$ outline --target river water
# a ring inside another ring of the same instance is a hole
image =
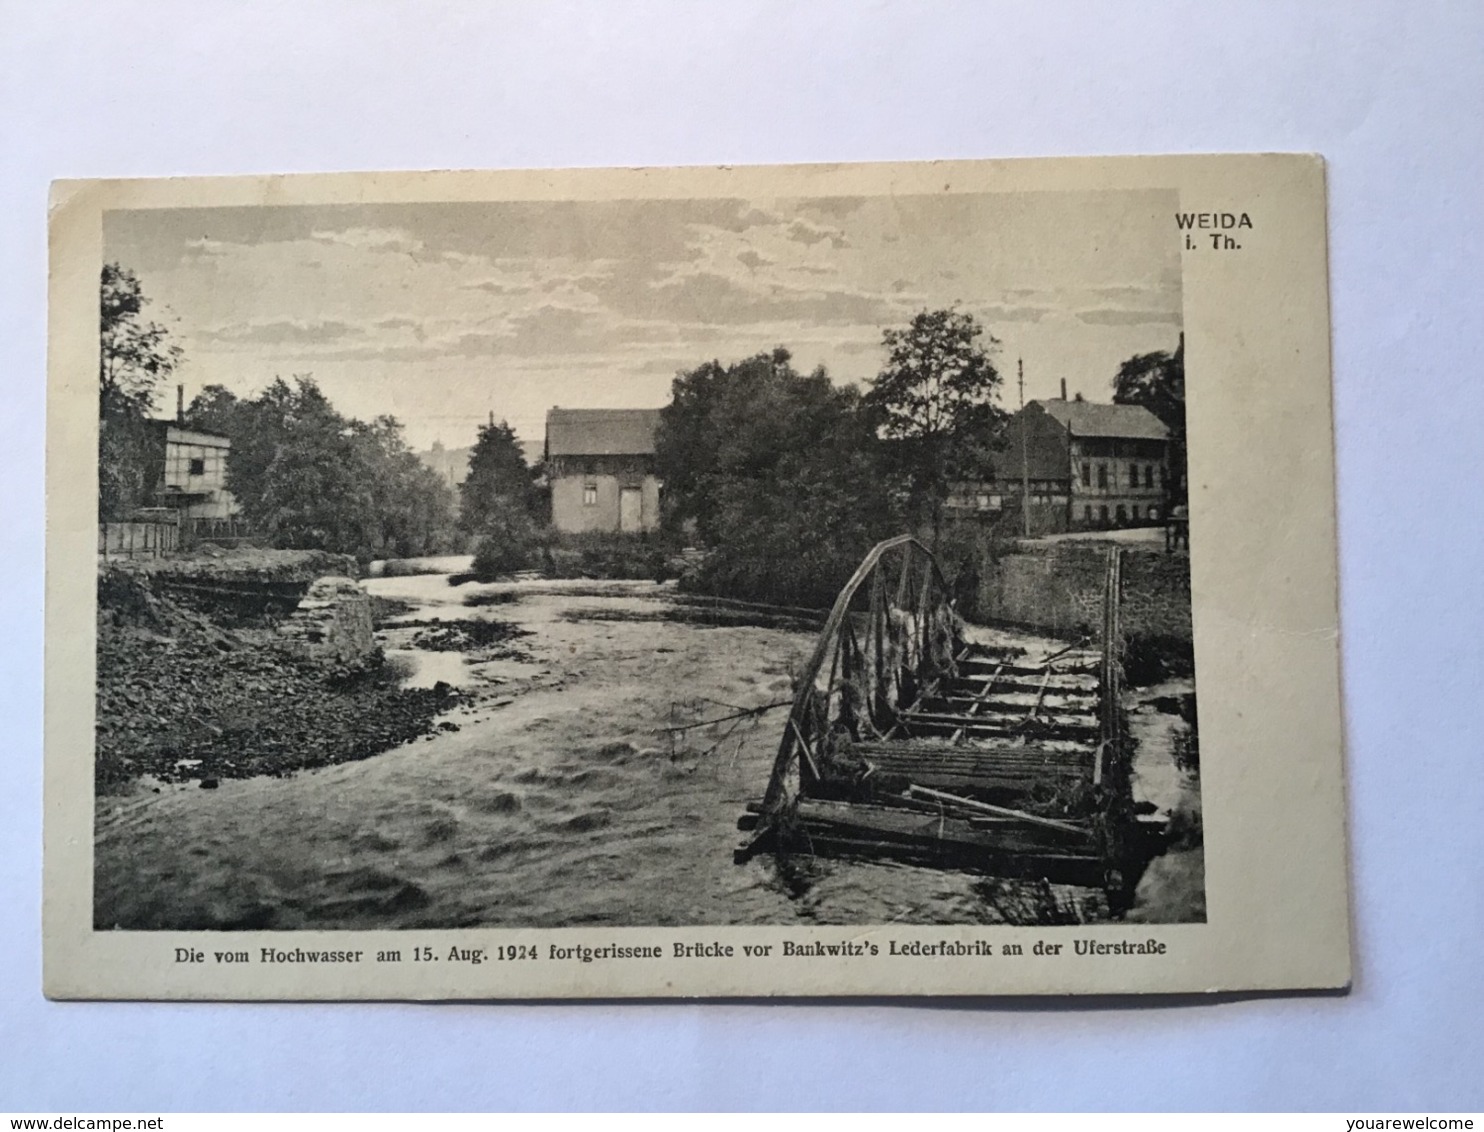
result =
[[[660,728],[789,699],[791,675],[813,647],[813,634],[749,627],[711,627],[664,618],[674,609],[671,589],[648,582],[567,583],[538,580],[452,587],[444,575],[371,578],[370,592],[410,604],[401,621],[493,619],[514,623],[529,633],[488,654],[420,650],[393,620],[380,635],[413,682],[445,681],[468,689],[472,700],[449,713],[446,729],[370,759],[277,778],[224,781],[214,792],[176,786],[98,800],[95,879],[98,927],[329,929],[492,926],[922,923],[1002,923],[1020,893],[1009,883],[905,866],[820,860],[783,866],[769,856],[733,865],[737,818],[765,786],[785,712],[779,708],[729,733],[726,725],[669,735]],[[1061,894],[1095,916],[1101,897],[1083,889]]]

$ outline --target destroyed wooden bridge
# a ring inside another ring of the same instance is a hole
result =
[[[765,793],[737,823],[750,837],[734,853],[739,864],[762,852],[893,859],[921,865],[1103,887],[1115,908],[1153,852],[1147,825],[1135,817],[1129,786],[1129,748],[1121,705],[1120,550],[1109,550],[1099,639],[1031,651],[971,642],[935,558],[916,539],[903,535],[877,545],[841,590],[799,683]]]

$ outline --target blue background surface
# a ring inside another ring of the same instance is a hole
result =
[[[424,3],[92,4],[6,4],[0,46],[0,337],[4,490],[0,798],[0,1110],[648,1108],[1484,1108],[1484,759],[1481,755],[1481,463],[1484,205],[1484,7],[1470,3],[800,4]],[[1347,727],[1358,974],[1349,997],[1285,997],[1200,1005],[1021,1003],[964,1006],[683,1004],[518,1006],[51,1004],[39,996],[45,202],[51,177],[508,166],[748,163],[1227,150],[1315,150],[1330,160],[1333,305]]]

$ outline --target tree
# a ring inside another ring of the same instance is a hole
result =
[[[895,464],[907,485],[914,512],[930,514],[935,545],[940,537],[943,507],[954,481],[976,473],[1003,416],[996,403],[1001,379],[989,356],[998,343],[969,313],[950,308],[920,311],[906,328],[889,328],[882,334],[888,360],[865,396],[865,405],[876,417],[881,436],[894,442]]]
[[[535,519],[542,503],[532,469],[527,463],[516,433],[505,421],[491,422],[480,427],[465,480],[459,486],[459,528],[475,537],[474,575],[486,581],[533,565],[540,542]]]
[[[183,419],[190,427],[231,436],[236,416],[242,403],[230,390],[220,384],[211,384],[202,388],[186,408]]]
[[[1169,465],[1170,504],[1186,502],[1187,463],[1184,359],[1184,337],[1182,332],[1174,353],[1159,351],[1134,356],[1122,363],[1113,381],[1115,403],[1144,406],[1170,429]]]
[[[411,557],[451,550],[454,536],[454,499],[448,487],[407,448],[397,419],[382,415],[369,423],[341,416],[309,375],[297,375],[291,385],[279,377],[254,398],[240,399],[221,386],[208,386],[194,399],[185,416],[189,423],[225,433],[233,440],[227,463],[227,484],[250,524],[277,546],[351,553],[363,561],[378,557]]]
[[[480,426],[477,440],[470,457],[468,474],[459,487],[459,524],[465,530],[478,535],[497,518],[503,523],[505,513],[511,506],[535,514],[538,503],[533,471],[528,465],[515,431],[504,420]]]
[[[148,302],[136,274],[116,264],[104,264],[100,281],[99,440],[99,482],[100,516],[117,520],[150,501],[155,485],[150,481],[153,449],[150,421],[159,384],[168,378],[183,357],[180,348],[170,342],[167,328],[142,318]]]
[[[879,443],[854,387],[835,387],[821,368],[806,376],[793,369],[788,352],[781,348],[726,366],[714,360],[675,378],[671,403],[662,412],[656,443],[657,473],[665,484],[663,521],[671,531],[690,526],[710,552],[695,584],[707,592],[776,603],[827,605],[870,547],[894,527],[887,489],[878,463]]]

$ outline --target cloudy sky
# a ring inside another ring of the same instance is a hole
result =
[[[139,274],[155,319],[168,324],[186,355],[178,374],[188,398],[208,382],[251,394],[277,375],[312,374],[339,408],[352,416],[397,415],[414,447],[467,445],[490,412],[507,419],[525,439],[540,442],[548,407],[655,407],[665,403],[674,372],[713,358],[729,361],[785,344],[803,369],[823,364],[838,381],[862,381],[881,368],[883,328],[904,325],[918,309],[958,303],[1002,342],[996,358],[1013,408],[1015,360],[1024,357],[1027,399],[1055,394],[1060,378],[1092,399],[1107,400],[1118,363],[1135,353],[1174,348],[1181,323],[1180,264],[1172,195],[1162,192],[937,194],[862,198],[658,200],[177,209],[108,213],[104,255]]]

